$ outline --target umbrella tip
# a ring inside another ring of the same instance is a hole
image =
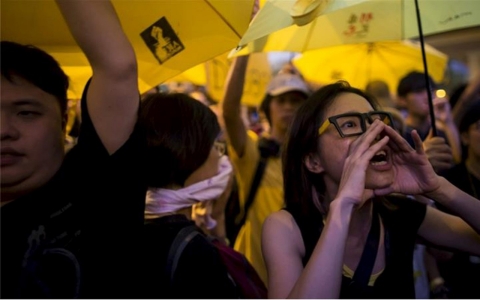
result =
[[[327,6],[332,0],[297,0],[291,9],[290,14],[295,24],[299,26],[303,26],[313,21],[317,17],[321,15]]]

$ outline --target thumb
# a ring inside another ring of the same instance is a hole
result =
[[[429,132],[426,138],[425,139],[425,140],[430,139],[434,137],[433,133],[433,129],[431,128],[429,131]]]

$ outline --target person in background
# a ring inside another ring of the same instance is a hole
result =
[[[425,143],[426,151],[430,161],[437,173],[452,167],[455,161],[459,161],[461,154],[460,144],[458,130],[453,121],[447,99],[434,99],[437,132],[438,136],[433,136],[431,130],[431,125],[428,100],[428,88],[435,89],[435,84],[429,76],[429,83],[425,82],[424,74],[419,72],[411,72],[401,79],[397,88],[397,93],[399,105],[406,108],[408,114],[405,121],[407,126],[404,137],[413,147],[413,141],[411,135],[412,130],[417,130],[421,138]]]
[[[290,130],[283,155],[284,184],[286,208],[271,214],[264,223],[262,235],[262,248],[268,271],[269,298],[414,298],[413,250],[418,235],[429,243],[444,247],[456,248],[476,255],[480,254],[480,202],[458,189],[444,178],[436,174],[427,158],[420,138],[416,131],[411,131],[415,149],[390,126],[394,123],[388,113],[379,110],[373,98],[343,81],[319,88],[298,110]],[[460,217],[453,216],[405,197],[395,196],[391,194],[423,195],[448,207]]]
[[[373,80],[369,82],[365,88],[365,92],[375,97],[379,103],[380,107],[384,108],[389,107],[394,108],[398,108],[394,100],[392,93],[391,93],[388,85],[385,81],[381,80]]]
[[[85,54],[93,70],[93,75],[87,84],[81,100],[82,119],[78,142],[66,155],[64,149],[67,101],[68,79],[54,58],[37,47],[6,41],[1,42],[2,57],[1,72],[1,245],[1,298],[135,298],[137,290],[138,243],[143,225],[143,213],[146,188],[141,179],[141,160],[144,140],[136,127],[139,98],[136,60],[134,51],[123,31],[111,1],[58,0],[57,3],[74,38]]]
[[[451,169],[441,174],[453,184],[465,192],[474,197],[480,202],[480,98],[476,95],[472,95],[473,99],[469,100],[469,104],[464,114],[460,119],[460,124],[459,129],[463,145],[465,146],[467,155],[464,160]],[[436,282],[437,285],[445,285],[448,289],[448,298],[480,298],[480,292],[478,288],[478,282],[480,282],[480,257],[459,251],[451,253],[446,253],[443,251],[440,253],[443,260],[439,260],[441,277]],[[448,213],[455,214],[455,212],[443,206],[439,206],[440,209]]]
[[[213,229],[218,221],[212,218],[212,209],[215,201],[223,194],[231,179],[232,167],[223,150],[217,147],[217,139],[220,129],[216,116],[206,105],[182,93],[165,94],[160,93],[148,96],[143,100],[139,120],[146,133],[147,141],[145,176],[148,187],[145,212],[146,225],[144,234],[143,269],[144,286],[137,297],[144,298],[237,298],[238,294],[235,286],[231,280],[214,245],[200,235],[196,236],[185,246],[172,279],[165,271],[169,263],[169,252],[176,236],[184,228],[197,224],[197,231]]]
[[[241,56],[234,59],[227,78],[225,94],[223,102],[223,113],[228,141],[228,152],[234,167],[239,190],[241,213],[246,216],[245,222],[242,226],[234,243],[234,248],[245,255],[257,271],[264,282],[267,283],[267,274],[261,251],[261,228],[266,217],[271,213],[283,207],[283,184],[280,155],[281,147],[297,108],[303,103],[311,91],[299,75],[281,73],[275,76],[268,85],[266,94],[260,108],[265,113],[270,125],[270,132],[264,132],[262,138],[251,130],[247,130],[241,116],[240,105],[244,86],[245,76],[249,56]],[[247,200],[256,172],[261,161],[265,162],[263,175],[249,208],[245,209]]]

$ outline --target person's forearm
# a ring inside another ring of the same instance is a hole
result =
[[[90,0],[56,0],[58,6],[64,17],[75,40],[87,57],[93,70],[108,71],[113,71],[110,73],[121,75],[127,72],[121,72],[126,68],[136,68],[136,60],[134,51],[129,41],[124,33],[115,10],[111,2],[106,0],[100,1]]]
[[[348,234],[350,221],[353,208],[352,205],[343,204],[336,200],[330,206],[330,210],[320,238],[302,274],[298,280],[288,298],[339,298],[342,279],[342,268],[346,241]]]
[[[235,58],[227,76],[226,83],[225,92],[223,102],[223,114],[225,118],[229,118],[233,117],[238,118],[240,117],[240,106],[245,80],[246,70],[248,63],[249,55],[245,56],[240,56]]]
[[[457,215],[470,225],[476,232],[480,234],[480,201],[459,189],[443,177],[440,177],[441,183],[438,189],[425,195],[431,199],[433,199]]]

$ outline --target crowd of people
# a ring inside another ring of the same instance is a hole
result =
[[[432,131],[428,92],[434,91],[437,84],[420,72],[407,73],[399,82],[395,96],[380,79],[364,87],[352,87],[345,80],[318,87],[307,82],[290,64],[273,77],[258,108],[264,122],[253,124],[241,102],[249,55],[234,58],[227,76],[224,97],[218,104],[200,90],[166,92],[158,90],[139,96],[137,64],[134,49],[123,31],[112,2],[106,1],[55,0],[71,32],[90,64],[94,73],[85,86],[75,122],[71,122],[67,94],[70,81],[54,58],[38,47],[2,40],[1,46],[1,298],[239,298],[242,294],[212,239],[243,255],[266,287],[270,298],[480,298],[476,283],[480,282],[480,78],[475,78],[449,97],[434,99],[436,133]],[[198,234],[187,236],[186,243],[177,244],[178,234],[191,227]],[[180,258],[172,262],[171,251],[181,246]],[[238,201],[239,211],[227,210],[232,201]],[[238,232],[231,236],[228,224],[237,225]]]

